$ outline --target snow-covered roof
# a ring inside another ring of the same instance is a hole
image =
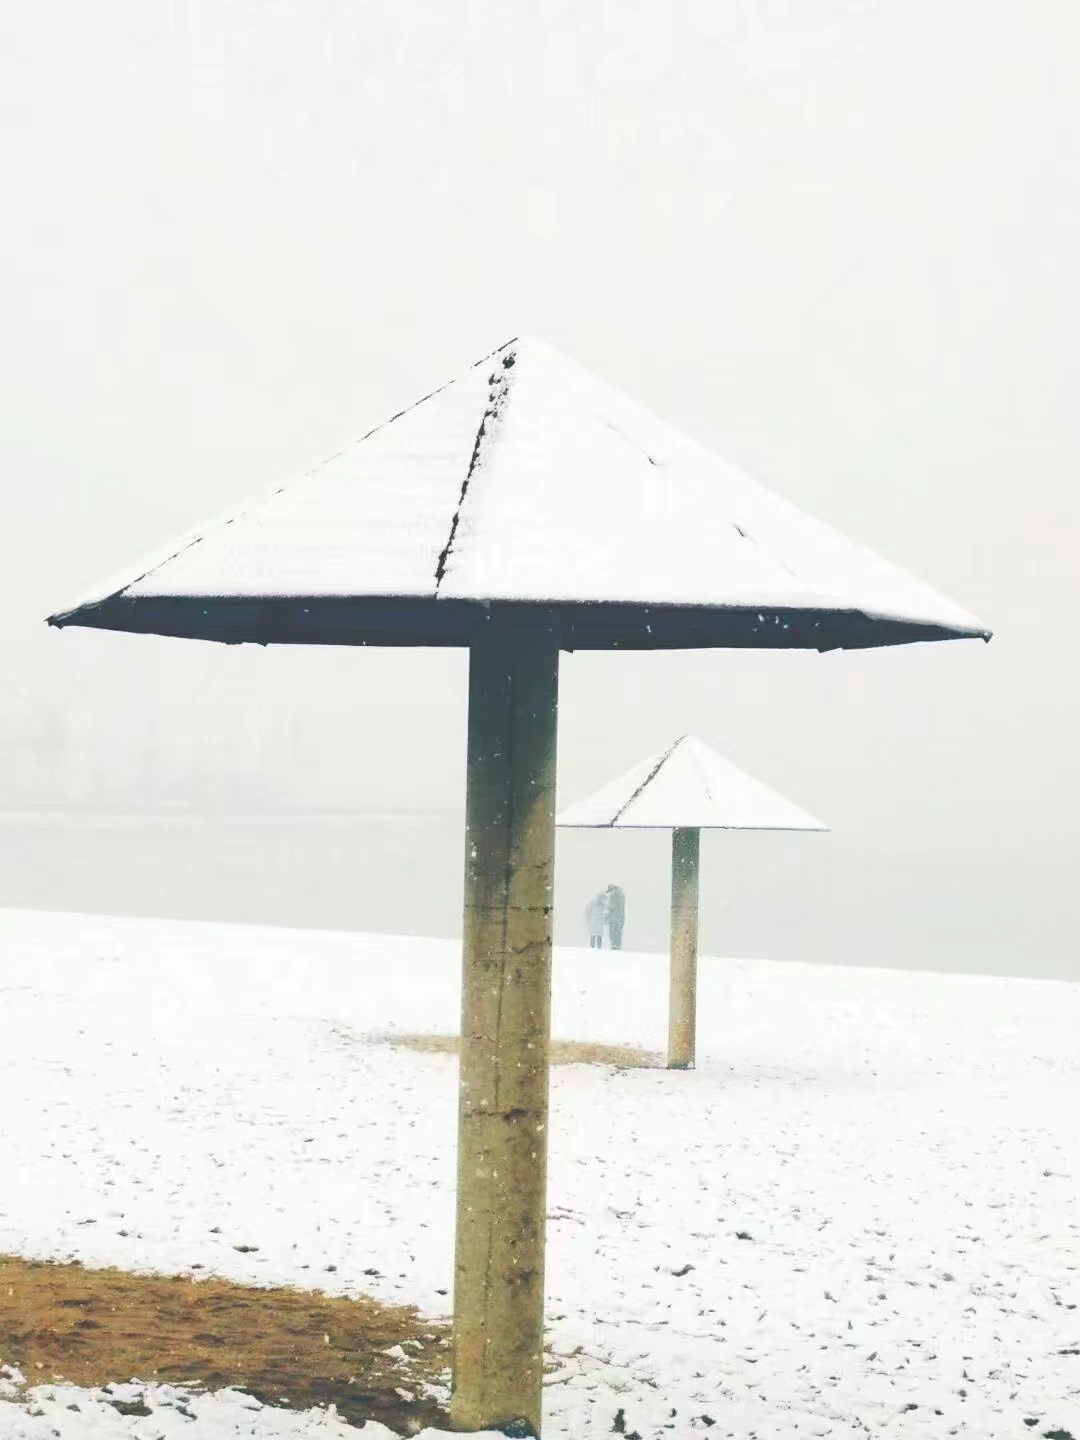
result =
[[[568,828],[690,828],[825,831],[828,827],[742,770],[693,736],[684,736],[582,801],[560,813],[556,824]]]
[[[975,618],[919,581],[803,513],[543,343],[514,339],[463,375],[376,428],[329,460],[170,545],[51,621],[227,640],[466,644],[479,607],[492,602],[546,603],[561,611],[564,648],[736,645],[829,648],[989,634]]]

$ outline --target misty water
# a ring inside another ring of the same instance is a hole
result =
[[[463,815],[454,809],[427,812],[315,814],[174,813],[170,814],[0,813],[0,906],[443,936],[461,934]],[[845,837],[705,833],[702,842],[702,948],[708,953],[795,960],[1075,978],[1072,958],[1055,950],[1052,938],[1066,923],[1070,892],[1061,862],[1020,845],[1011,856],[975,853],[965,865],[953,855],[893,848],[868,857]],[[555,937],[562,943],[585,944],[584,905],[593,893],[614,881],[628,893],[626,948],[662,951],[667,942],[670,850],[667,833],[569,831],[558,835]],[[1020,898],[1038,879],[1045,903],[1034,911]]]
[[[291,816],[180,815],[167,816],[43,815],[8,817],[0,826],[0,895],[8,905],[93,912],[438,935],[459,933],[462,879],[460,861],[461,820],[455,815]]]

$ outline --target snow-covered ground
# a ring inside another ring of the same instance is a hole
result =
[[[546,1386],[546,1437],[608,1437],[617,1421],[640,1436],[787,1437],[1080,1435],[1080,985],[705,959],[701,974],[699,1068],[691,1073],[570,1066],[553,1071],[548,1292],[549,1343],[564,1362]],[[452,1033],[457,1027],[458,947],[450,941],[0,912],[0,1251],[175,1273],[198,1267],[238,1281],[360,1292],[446,1314],[451,1280],[456,1061],[364,1041],[386,1031]],[[348,1433],[326,1414],[254,1409],[244,1396],[195,1397],[195,1425],[158,1393],[151,1417],[125,1417],[89,1396],[47,1386],[35,1394],[36,1416],[0,1399],[0,1440],[244,1437],[302,1440]],[[662,957],[563,950],[556,957],[554,1028],[558,1037],[663,1048],[666,968]]]

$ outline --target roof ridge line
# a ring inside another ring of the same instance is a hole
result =
[[[375,425],[354,440],[347,442],[345,446],[325,461],[320,462],[303,474],[307,475],[320,468],[352,446],[362,443],[372,435],[394,423],[431,399],[455,385],[471,371],[487,364],[511,345],[518,343],[514,337],[479,359],[458,375],[454,376],[429,392]]]
[[[435,597],[438,598],[439,588],[445,575],[449,558],[456,536],[468,489],[474,473],[479,465],[483,443],[490,421],[492,426],[500,419],[510,396],[510,371],[516,363],[516,351],[510,348],[517,341],[510,341],[479,364],[485,363],[502,352],[502,372],[489,377],[490,386],[487,406],[483,412],[475,438],[470,462],[461,486],[457,504],[453,514],[446,543],[438,557],[435,573]]]
[[[616,826],[622,816],[652,781],[677,747],[688,737],[684,735],[677,738],[661,756],[650,772],[622,806],[618,808],[609,823],[609,828]]]

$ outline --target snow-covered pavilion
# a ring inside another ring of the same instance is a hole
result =
[[[457,1430],[482,1429],[517,1421],[539,1434],[542,1364],[556,721],[559,651],[750,646],[826,650],[990,636],[980,621],[927,585],[821,524],[544,344],[517,338],[313,469],[197,529],[50,618],[49,622],[228,642],[419,646],[456,645],[470,648],[466,866],[452,1421]]]
[[[668,1046],[668,1068],[690,1069],[696,1060],[696,1033],[700,847],[700,830],[826,831],[828,827],[691,735],[684,735],[585,799],[570,806],[556,818],[559,828],[627,829],[659,829],[672,831],[671,935]]]

